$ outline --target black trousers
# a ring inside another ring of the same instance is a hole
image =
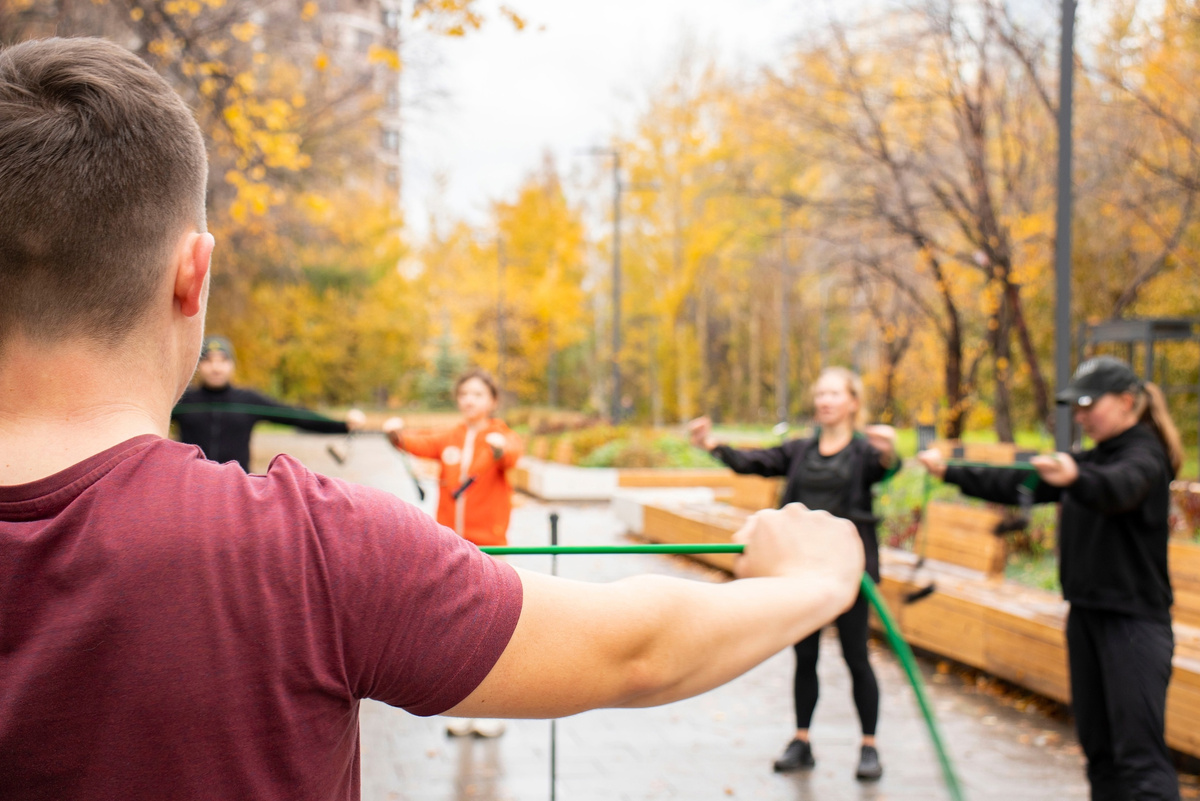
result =
[[[1179,798],[1178,781],[1164,740],[1164,717],[1174,644],[1170,623],[1111,612],[1073,607],[1068,616],[1067,629],[1071,690],[1077,731],[1086,758],[1092,801],[1146,801]]]
[[[879,691],[877,681],[868,659],[868,601],[861,591],[855,604],[835,620],[843,655],[852,677],[853,696],[864,736],[875,735],[879,709]],[[818,631],[794,646],[797,662],[794,684],[794,693],[797,728],[808,729],[818,700],[819,690],[817,667],[821,631]]]

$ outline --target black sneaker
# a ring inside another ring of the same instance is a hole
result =
[[[883,771],[879,758],[877,750],[874,746],[863,745],[861,749],[860,761],[856,770],[856,778],[865,781],[875,781],[881,778]]]
[[[813,768],[816,764],[812,752],[811,745],[805,741],[794,739],[788,745],[780,759],[775,761],[773,769],[777,772],[788,772]]]

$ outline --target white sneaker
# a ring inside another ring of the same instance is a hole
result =
[[[504,734],[506,729],[504,721],[495,719],[477,719],[472,721],[472,731],[476,736],[484,738],[493,738],[498,737]]]
[[[453,718],[446,724],[446,732],[447,736],[456,737],[463,737],[471,735],[474,729],[475,719]]]

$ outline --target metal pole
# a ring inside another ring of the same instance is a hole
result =
[[[612,280],[612,380],[611,415],[614,425],[620,423],[621,413],[621,375],[620,364],[621,338],[621,278],[620,255],[620,200],[622,187],[620,181],[620,157],[617,151],[613,149],[613,225]]]
[[[777,367],[776,392],[776,416],[779,423],[787,422],[790,408],[789,391],[789,311],[788,297],[789,293],[789,276],[786,245],[786,223],[787,201],[781,198],[780,251],[780,324],[779,359]]]
[[[1071,236],[1072,206],[1072,116],[1073,94],[1073,46],[1076,0],[1061,0],[1060,72],[1058,122],[1058,162],[1055,265],[1056,277],[1055,323],[1055,364],[1056,386],[1059,391],[1066,386],[1071,376],[1071,289],[1072,241]],[[1071,450],[1073,439],[1071,407],[1063,405],[1056,406],[1055,429],[1056,450],[1063,452]]]
[[[550,722],[550,801],[556,801],[556,764],[557,760],[556,747],[556,719],[552,718]],[[552,512],[549,517],[550,523],[550,536],[552,548],[558,548],[558,526],[559,518],[558,514]],[[557,551],[551,555],[551,576],[557,576]]]

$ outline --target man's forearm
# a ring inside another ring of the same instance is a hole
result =
[[[830,577],[807,581],[783,578],[758,578],[717,585],[643,576],[617,583],[637,586],[636,592],[658,611],[647,634],[647,648],[633,660],[636,694],[618,705],[629,707],[652,706],[675,701],[707,691],[738,676],[788,646],[800,641],[850,607],[857,595],[857,583],[852,587]]]
[[[858,581],[820,577],[804,581],[786,578],[761,578],[718,584],[649,575],[606,584],[579,583],[520,570],[525,598],[521,619],[505,653],[482,684],[449,714],[464,716],[517,717],[559,717],[601,707],[640,707],[666,703],[701,693],[734,678],[780,650],[802,639],[854,603]]]

